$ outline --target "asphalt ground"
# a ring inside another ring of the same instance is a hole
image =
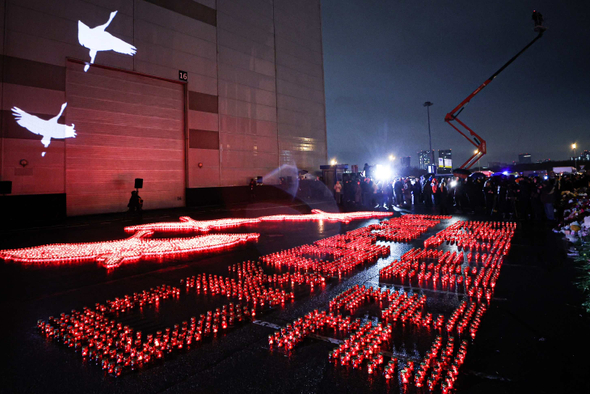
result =
[[[239,228],[232,232],[256,231],[261,234],[259,241],[228,252],[179,261],[128,264],[110,272],[95,264],[40,267],[0,262],[0,276],[3,280],[0,308],[2,319],[1,341],[3,366],[0,370],[0,392],[121,393],[263,393],[311,393],[428,392],[404,389],[396,383],[387,383],[382,376],[369,376],[366,371],[337,366],[328,361],[328,353],[337,346],[323,338],[307,338],[289,354],[269,347],[268,335],[314,309],[326,310],[330,299],[356,284],[392,287],[379,281],[379,269],[456,220],[481,218],[455,215],[452,220],[444,222],[412,243],[391,243],[391,257],[358,269],[348,277],[330,280],[323,289],[299,291],[295,301],[256,316],[260,324],[244,323],[185,352],[170,354],[164,361],[115,378],[70,349],[42,337],[36,329],[36,321],[163,284],[179,286],[181,279],[202,273],[227,275],[227,266],[378,222],[374,220],[362,220],[349,223],[264,223],[254,227]],[[567,243],[542,223],[519,223],[492,300],[475,339],[470,346],[456,386],[457,393],[589,393],[590,320],[580,306],[582,297],[573,284],[578,274],[576,266],[566,255]],[[49,243],[103,241],[127,237],[122,227],[132,224],[176,220],[178,216],[188,215],[196,219],[232,217],[252,217],[281,213],[309,213],[310,207],[304,204],[263,203],[220,208],[145,212],[142,219],[116,215],[74,218],[58,225],[23,228],[0,233],[0,249],[34,246]],[[157,310],[120,317],[120,321],[144,332],[151,332],[175,324],[228,301],[205,296],[164,301]],[[393,352],[406,359],[419,359],[430,346],[436,333],[396,327]],[[426,294],[429,308],[434,312],[449,314],[463,298],[462,294],[416,289],[405,289]],[[380,311],[373,306],[360,309],[354,316],[372,320]],[[333,212],[333,204],[318,203],[311,206]]]

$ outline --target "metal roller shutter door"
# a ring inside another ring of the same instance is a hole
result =
[[[108,212],[120,212],[125,210],[136,178],[144,178],[144,188],[139,192],[144,201],[144,209],[151,209],[184,206],[185,181],[184,90],[183,85],[136,74],[93,66],[85,74],[82,63],[68,62],[66,80],[66,98],[68,103],[66,118],[68,124],[74,123],[77,137],[66,141],[66,190],[68,215],[77,215]]]

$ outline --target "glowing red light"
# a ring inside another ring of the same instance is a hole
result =
[[[311,214],[289,215],[280,215],[264,216],[256,218],[234,218],[198,221],[186,216],[180,217],[179,219],[181,223],[171,222],[152,223],[143,225],[125,227],[126,233],[134,233],[140,231],[146,231],[176,233],[205,232],[239,227],[246,225],[253,225],[265,222],[300,221],[319,221],[342,222],[347,223],[353,220],[390,217],[394,213],[384,212],[362,212],[340,213],[329,213],[317,209],[313,209]]]
[[[204,235],[187,238],[154,239],[148,238],[153,232],[143,230],[136,233],[127,239],[94,243],[54,244],[18,249],[0,251],[0,258],[6,261],[12,261],[27,264],[58,264],[92,262],[98,262],[106,268],[115,268],[121,265],[122,263],[183,257],[199,253],[212,252],[234,247],[244,243],[258,240],[259,234],[255,233],[235,234],[220,234]]]

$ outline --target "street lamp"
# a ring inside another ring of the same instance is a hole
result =
[[[575,143],[574,142],[571,146],[573,152],[573,156],[574,168],[575,166],[576,158],[575,151],[577,147],[577,144]]]
[[[390,154],[389,157],[389,161],[393,162],[395,160],[395,156],[392,154]]]
[[[330,163],[332,165],[336,165],[337,163],[337,162],[336,158],[333,158]]]
[[[482,170],[481,169],[479,163],[480,157],[478,157],[477,163],[478,171]],[[477,155],[479,152],[479,150],[477,149],[475,150],[474,151],[474,155]]]
[[[429,141],[429,145],[431,160],[431,165],[434,165],[434,153],[432,149],[431,136],[430,120],[429,111],[429,107],[433,105],[433,104],[434,103],[427,101],[422,105],[425,106],[427,108],[428,122]]]

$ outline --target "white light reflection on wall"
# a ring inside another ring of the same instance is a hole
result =
[[[30,114],[17,107],[13,107],[12,111],[17,123],[24,128],[35,134],[43,136],[41,143],[47,148],[50,144],[52,138],[56,139],[75,138],[76,136],[75,125],[73,124],[69,126],[64,124],[57,123],[64,111],[67,105],[67,102],[61,106],[61,109],[58,115],[48,120],[43,120],[36,116]],[[42,156],[45,156],[46,152],[42,152]]]
[[[91,28],[79,20],[78,23],[78,38],[80,45],[81,45],[89,50],[90,62],[85,65],[84,69],[85,73],[94,62],[98,51],[113,51],[124,54],[133,56],[136,52],[136,47],[116,37],[105,31],[116,15],[118,11],[115,11],[110,14],[109,20],[104,24]]]

